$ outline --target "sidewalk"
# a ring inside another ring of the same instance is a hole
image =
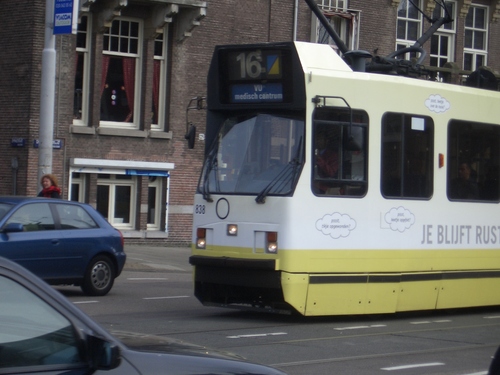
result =
[[[174,247],[158,246],[136,245],[131,245],[125,244],[125,253],[127,254],[127,258],[124,270],[145,271],[162,271],[191,272],[192,267],[189,263],[189,257],[191,254],[191,249],[188,247]]]

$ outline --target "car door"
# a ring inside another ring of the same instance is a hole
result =
[[[99,244],[102,244],[105,240],[101,229],[95,221],[87,212],[83,207],[70,203],[58,202],[51,204],[54,216],[59,225],[61,232],[59,238],[68,258],[72,257],[72,262],[67,264],[72,267],[68,270],[73,278],[82,278],[89,262],[100,249]]]
[[[22,265],[43,279],[65,278],[68,274],[68,263],[67,258],[64,254],[64,249],[61,245],[60,230],[56,230],[56,224],[49,203],[41,202],[24,204],[9,215],[6,220],[5,225],[17,223],[23,225],[23,232],[10,232],[1,234],[2,239],[0,249],[0,255],[12,260]]]

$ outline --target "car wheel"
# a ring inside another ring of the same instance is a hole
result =
[[[114,267],[110,259],[106,256],[101,255],[92,259],[87,268],[81,288],[85,294],[95,296],[102,296],[107,294],[111,289],[114,283],[115,273]]]

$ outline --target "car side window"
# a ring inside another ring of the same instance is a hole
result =
[[[97,228],[97,225],[90,215],[86,212],[84,208],[75,205],[63,204],[56,204],[55,206],[60,219],[61,229],[86,229]]]
[[[16,372],[43,371],[45,366],[49,366],[52,371],[57,368],[66,369],[84,366],[78,345],[79,339],[72,325],[69,320],[33,293],[15,281],[4,276],[0,276],[0,374],[9,369]]]
[[[48,203],[34,203],[32,204],[28,204],[23,206],[13,213],[7,221],[6,224],[15,223],[20,223],[23,225],[24,231],[30,231],[51,230],[55,229],[54,220]]]

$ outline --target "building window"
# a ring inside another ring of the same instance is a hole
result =
[[[360,12],[358,11],[347,9],[347,1],[339,0],[323,0],[319,5],[330,24],[340,38],[350,50],[354,50],[358,49],[359,41],[359,28]],[[320,22],[314,16],[313,21],[313,30],[315,30],[315,34],[313,37],[313,42],[330,45],[337,51],[339,51],[334,41]]]
[[[498,202],[500,198],[500,127],[495,125],[474,123],[454,120],[450,122],[448,130],[448,145],[447,178],[447,193],[450,200],[478,201],[476,200]]]
[[[430,43],[430,65],[436,67],[443,67],[448,62],[454,61],[454,50],[456,31],[456,22],[454,21],[453,22],[447,23],[441,26],[431,38]],[[447,11],[453,20],[456,20],[456,2],[452,1],[446,1],[446,5]],[[438,19],[445,16],[445,10],[440,6],[436,5],[433,14],[433,19]]]
[[[85,191],[86,175],[82,173],[73,172],[72,174],[71,185],[70,200],[75,201],[81,202],[85,202]]]
[[[161,203],[162,182],[162,178],[154,176],[149,178],[148,189],[148,203],[147,226],[147,230],[160,230],[161,206],[160,201]]]
[[[91,20],[86,14],[80,18],[77,31],[76,44],[76,66],[74,88],[74,99],[73,122],[74,125],[87,125],[88,123],[89,79],[90,40],[91,30],[90,24]]]
[[[319,4],[323,9],[327,9],[346,10],[347,8],[347,0],[321,0],[320,4]]]
[[[165,111],[167,79],[167,53],[168,29],[167,27],[163,29],[163,33],[159,34],[155,39],[154,44],[154,59],[153,82],[153,91],[152,95],[153,99],[152,110],[152,122],[151,129],[161,131],[165,130],[166,113]]]
[[[100,125],[104,126],[134,128],[138,128],[140,108],[140,80],[142,23],[125,19],[115,19],[112,23],[111,27],[106,30],[103,37],[103,50],[101,96],[101,110]]]
[[[383,116],[382,123],[381,191],[383,196],[387,198],[423,198],[430,199],[433,193],[433,148],[434,124],[430,117],[396,113],[388,113]]]
[[[419,9],[422,9],[422,0],[416,1],[401,1],[401,2],[398,8],[396,46],[396,50],[398,50],[412,46],[422,34],[422,15]],[[416,52],[413,52],[398,56],[399,58],[408,60],[416,56]]]
[[[114,226],[119,229],[131,229],[135,228],[136,185],[137,181],[134,176],[106,174],[99,174],[97,184],[97,210]]]
[[[474,71],[480,67],[487,65],[487,50],[488,28],[488,8],[474,5],[471,5],[465,20],[464,54],[464,70]]]

